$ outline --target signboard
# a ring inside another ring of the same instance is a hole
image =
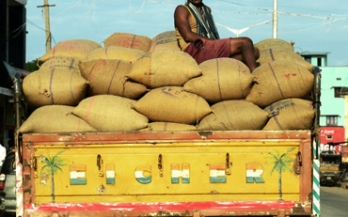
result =
[[[320,137],[321,147],[320,146],[321,151],[332,151],[338,154],[339,153],[341,152],[341,145],[333,146],[329,147],[328,143],[333,142],[340,142],[345,141],[345,132],[344,127],[338,126],[334,127],[334,126],[331,127],[327,126],[323,126],[325,127],[321,127],[321,133]]]

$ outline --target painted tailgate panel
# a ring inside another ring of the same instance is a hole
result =
[[[58,216],[91,216],[95,217],[114,216],[258,216],[279,216],[290,215],[310,216],[312,208],[312,146],[311,131],[210,131],[200,132],[196,131],[174,132],[105,132],[48,134],[26,134],[22,136],[23,172],[22,188],[17,190],[23,193],[24,217]],[[148,168],[141,183],[136,180],[135,172],[137,168]],[[281,170],[273,162],[280,157],[285,166]],[[50,172],[48,165],[56,165],[55,169]],[[216,179],[215,174],[221,174]],[[151,173],[151,179],[147,178]]]
[[[159,144],[136,143],[118,144],[102,144],[75,145],[60,144],[54,145],[42,143],[35,145],[34,157],[37,163],[34,181],[35,195],[32,199],[36,204],[49,203],[53,201],[65,203],[100,202],[173,202],[206,201],[245,200],[259,200],[276,201],[280,199],[288,201],[300,201],[300,176],[293,172],[296,157],[300,149],[300,141],[287,141],[271,140],[266,142],[252,141],[237,142],[225,141],[188,142],[175,142]],[[49,168],[52,162],[56,164],[53,176]],[[283,160],[283,168],[279,169],[279,159]],[[189,183],[183,183],[182,174],[184,174]],[[179,183],[171,183],[175,178],[179,178]],[[186,173],[182,172],[186,169]]]

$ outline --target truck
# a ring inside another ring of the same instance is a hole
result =
[[[348,180],[346,180],[347,166],[347,159],[348,151],[347,146],[343,145],[347,143],[346,141],[341,141],[343,142],[328,142],[329,148],[330,146],[329,151],[321,152],[320,155],[320,181],[321,185],[326,186],[337,186],[341,185],[344,189],[346,187],[346,183]],[[332,147],[337,146],[341,146],[341,151],[338,153],[334,152]]]
[[[307,130],[287,130],[269,131],[255,130],[233,131],[168,131],[158,132],[148,131],[104,132],[34,133],[15,133],[16,169],[17,216],[29,217],[50,216],[203,216],[320,216],[319,156],[318,149],[320,134],[319,124],[320,108],[320,68],[314,68],[315,81],[312,92],[315,115],[312,128]],[[21,126],[23,102],[19,80],[13,75],[14,80],[16,115],[16,130]]]
[[[320,154],[320,184],[323,186],[338,186],[341,178],[342,172],[341,154],[331,153],[326,153],[326,152]]]

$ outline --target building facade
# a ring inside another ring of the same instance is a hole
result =
[[[348,92],[348,67],[333,67],[327,66],[327,60],[328,52],[319,52],[317,53],[302,53],[301,55],[304,59],[312,64],[312,65],[320,67],[321,71],[321,112],[320,116],[321,136],[321,151],[331,151],[335,153],[340,153],[340,145],[335,146],[331,146],[328,144],[343,142],[347,140],[347,125],[346,121],[347,119],[347,101],[345,97]]]
[[[0,143],[6,147],[13,141],[15,123],[14,122],[14,110],[12,86],[13,82],[6,69],[3,62],[7,62],[14,67],[21,69],[25,69],[26,39],[26,10],[25,5],[27,4],[27,0],[2,0],[0,4],[0,60],[1,60],[0,65]]]

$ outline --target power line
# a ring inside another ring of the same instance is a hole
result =
[[[330,17],[331,17],[331,19],[338,20],[347,20],[348,18],[348,16],[345,14],[337,14],[331,13],[323,15],[312,14],[296,13],[292,12],[288,12],[280,11],[278,9],[278,14],[282,15],[300,17],[306,17],[320,19],[324,19]],[[272,13],[273,13],[273,9],[265,8],[257,6],[252,6],[244,4],[234,2],[227,0],[219,0],[227,3],[249,8],[253,8],[258,10],[265,11]],[[235,13],[235,11],[221,11],[216,10],[214,11],[223,12],[227,13],[225,12]],[[332,18],[335,16],[343,16],[346,18]],[[245,13],[250,14],[250,12],[247,12]],[[238,12],[236,13],[241,13],[239,12]]]

